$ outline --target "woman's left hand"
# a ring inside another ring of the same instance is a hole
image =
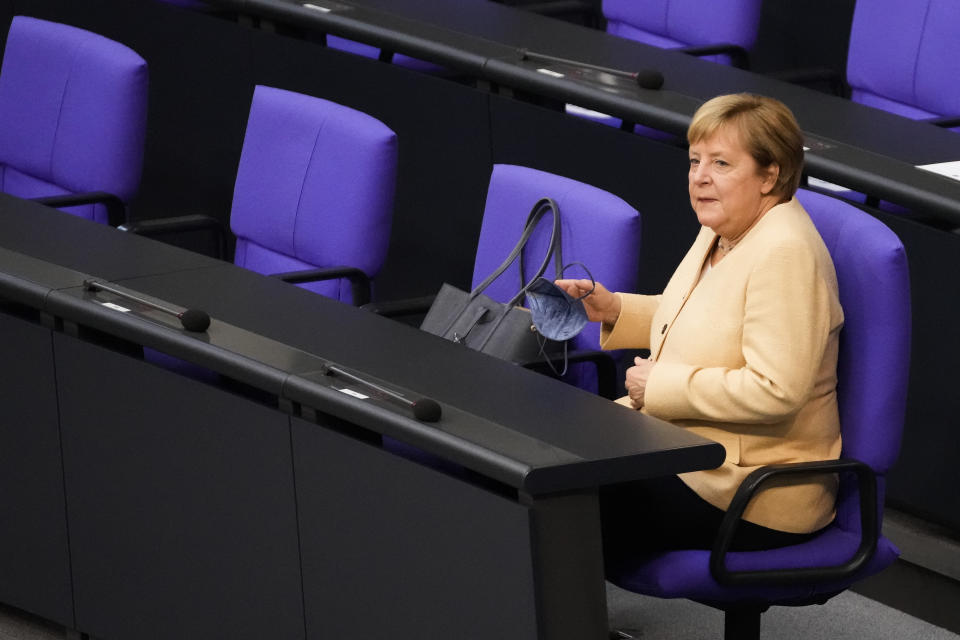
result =
[[[653,360],[635,357],[635,366],[628,368],[626,372],[625,387],[632,402],[635,408],[639,409],[644,406],[645,398],[645,391],[651,371],[655,364]]]

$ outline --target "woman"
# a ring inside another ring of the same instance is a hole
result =
[[[777,463],[838,458],[841,444],[835,388],[838,338],[843,321],[833,263],[817,231],[795,196],[803,164],[802,134],[788,107],[771,98],[741,94],[716,97],[698,109],[689,128],[689,198],[702,229],[660,296],[613,293],[599,285],[584,301],[591,320],[602,322],[601,345],[604,349],[650,348],[650,356],[627,370],[625,384],[628,396],[617,401],[685,428],[723,444],[727,457],[720,468],[621,487],[602,496],[606,533],[633,547],[710,548],[723,514],[741,481],[756,467]],[[746,509],[733,547],[741,549],[770,548],[800,542],[833,519],[836,484],[833,477],[815,477],[798,482],[796,478],[766,484]],[[557,285],[579,297],[591,289],[590,280],[559,280]]]

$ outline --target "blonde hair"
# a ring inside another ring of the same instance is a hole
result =
[[[694,144],[710,137],[724,126],[733,126],[738,130],[740,142],[758,165],[763,169],[777,163],[780,173],[771,193],[787,200],[793,197],[799,185],[804,162],[803,135],[794,116],[788,107],[778,100],[765,96],[742,93],[718,96],[704,103],[695,113],[687,132],[688,143]]]

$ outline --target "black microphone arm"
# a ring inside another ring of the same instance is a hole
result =
[[[662,87],[664,80],[662,73],[654,70],[644,70],[633,72],[610,68],[579,61],[533,52],[526,49],[520,49],[521,60],[530,60],[557,63],[570,66],[584,68],[606,73],[612,75],[632,79],[641,87],[646,89],[657,90]]]
[[[181,311],[176,310],[97,281],[88,279],[83,282],[84,289],[92,291],[102,290],[171,315],[179,319],[185,330],[193,332],[204,332],[210,326],[210,317],[206,312],[195,309],[188,309]]]
[[[421,398],[412,401],[405,397],[393,391],[362,378],[333,365],[327,364],[324,368],[325,375],[337,375],[356,383],[367,387],[404,404],[412,409],[414,417],[425,422],[435,422],[440,419],[442,411],[438,402],[428,398]]]

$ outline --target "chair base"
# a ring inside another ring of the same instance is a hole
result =
[[[755,607],[751,608],[725,609],[724,630],[724,640],[760,640],[761,615],[766,608]]]

